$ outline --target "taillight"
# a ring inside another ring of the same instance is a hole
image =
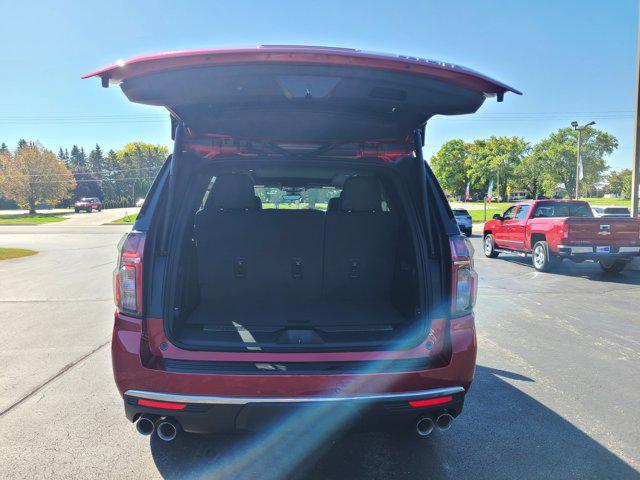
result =
[[[133,231],[124,235],[118,244],[118,263],[114,272],[114,297],[116,305],[119,311],[123,313],[138,315],[142,315],[142,301],[143,255],[145,239],[145,233],[141,232]]]
[[[450,242],[452,261],[452,313],[457,315],[466,313],[472,310],[475,304],[477,293],[477,274],[474,269],[473,260],[474,248],[468,239],[460,237],[451,237]]]

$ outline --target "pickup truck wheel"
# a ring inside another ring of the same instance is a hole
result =
[[[551,253],[549,249],[547,241],[538,241],[534,246],[532,254],[532,261],[534,268],[538,271],[543,272],[551,270],[552,264]]]
[[[75,213],[79,213],[80,209],[78,208],[73,209],[75,210]]]
[[[484,238],[483,249],[485,256],[489,258],[494,258],[498,257],[499,253],[495,251],[495,247],[494,240],[492,234],[487,234]]]
[[[627,265],[627,261],[621,260],[600,260],[599,263],[601,268],[605,273],[612,274],[616,274],[621,272]]]

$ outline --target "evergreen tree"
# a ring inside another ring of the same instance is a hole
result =
[[[17,150],[19,150],[27,146],[28,146],[28,144],[26,140],[22,139],[21,138],[18,142],[17,146]]]
[[[86,159],[85,154],[83,149],[78,147],[77,145],[73,145],[70,155],[69,159],[69,163],[71,168],[84,167],[86,164]]]
[[[58,157],[66,163],[67,163],[68,159],[68,151],[66,154],[65,152],[62,148],[61,146],[59,149]]]
[[[88,159],[88,165],[91,171],[99,175],[104,169],[104,165],[105,161],[104,156],[102,150],[97,143],[95,147],[90,153]]]
[[[2,142],[0,146],[0,154],[8,154],[9,152],[7,145],[3,142]]]

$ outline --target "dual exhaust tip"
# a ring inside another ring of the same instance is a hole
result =
[[[418,419],[416,423],[416,431],[419,437],[428,437],[433,432],[436,427],[440,430],[445,430],[449,429],[455,417],[447,413],[443,413],[436,417],[427,416],[424,416]]]
[[[155,432],[161,440],[168,442],[174,440],[177,435],[179,427],[179,423],[174,418],[168,417],[160,417],[148,414],[141,415],[136,424],[137,431],[142,435],[147,436],[151,435]],[[454,419],[454,417],[446,412],[435,417],[427,415],[419,418],[416,423],[416,431],[419,437],[427,437],[437,428],[442,431],[449,429]]]
[[[137,431],[142,435],[147,436],[152,435],[155,431],[160,439],[167,442],[174,440],[177,435],[179,427],[179,423],[174,418],[168,417],[160,417],[148,414],[141,415],[136,424]]]

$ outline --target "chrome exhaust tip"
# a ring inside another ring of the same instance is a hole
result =
[[[159,438],[164,441],[169,442],[175,439],[178,431],[179,424],[175,419],[171,418],[166,418],[161,421],[157,424],[156,432]]]
[[[434,428],[434,423],[431,417],[423,417],[418,419],[416,423],[416,428],[417,434],[421,437],[427,437],[433,432]]]
[[[450,428],[454,418],[453,416],[447,413],[445,413],[438,416],[435,423],[440,430],[446,430]]]
[[[146,436],[150,435],[154,432],[155,428],[155,424],[157,417],[147,414],[142,414],[136,423],[136,429],[139,434]]]

